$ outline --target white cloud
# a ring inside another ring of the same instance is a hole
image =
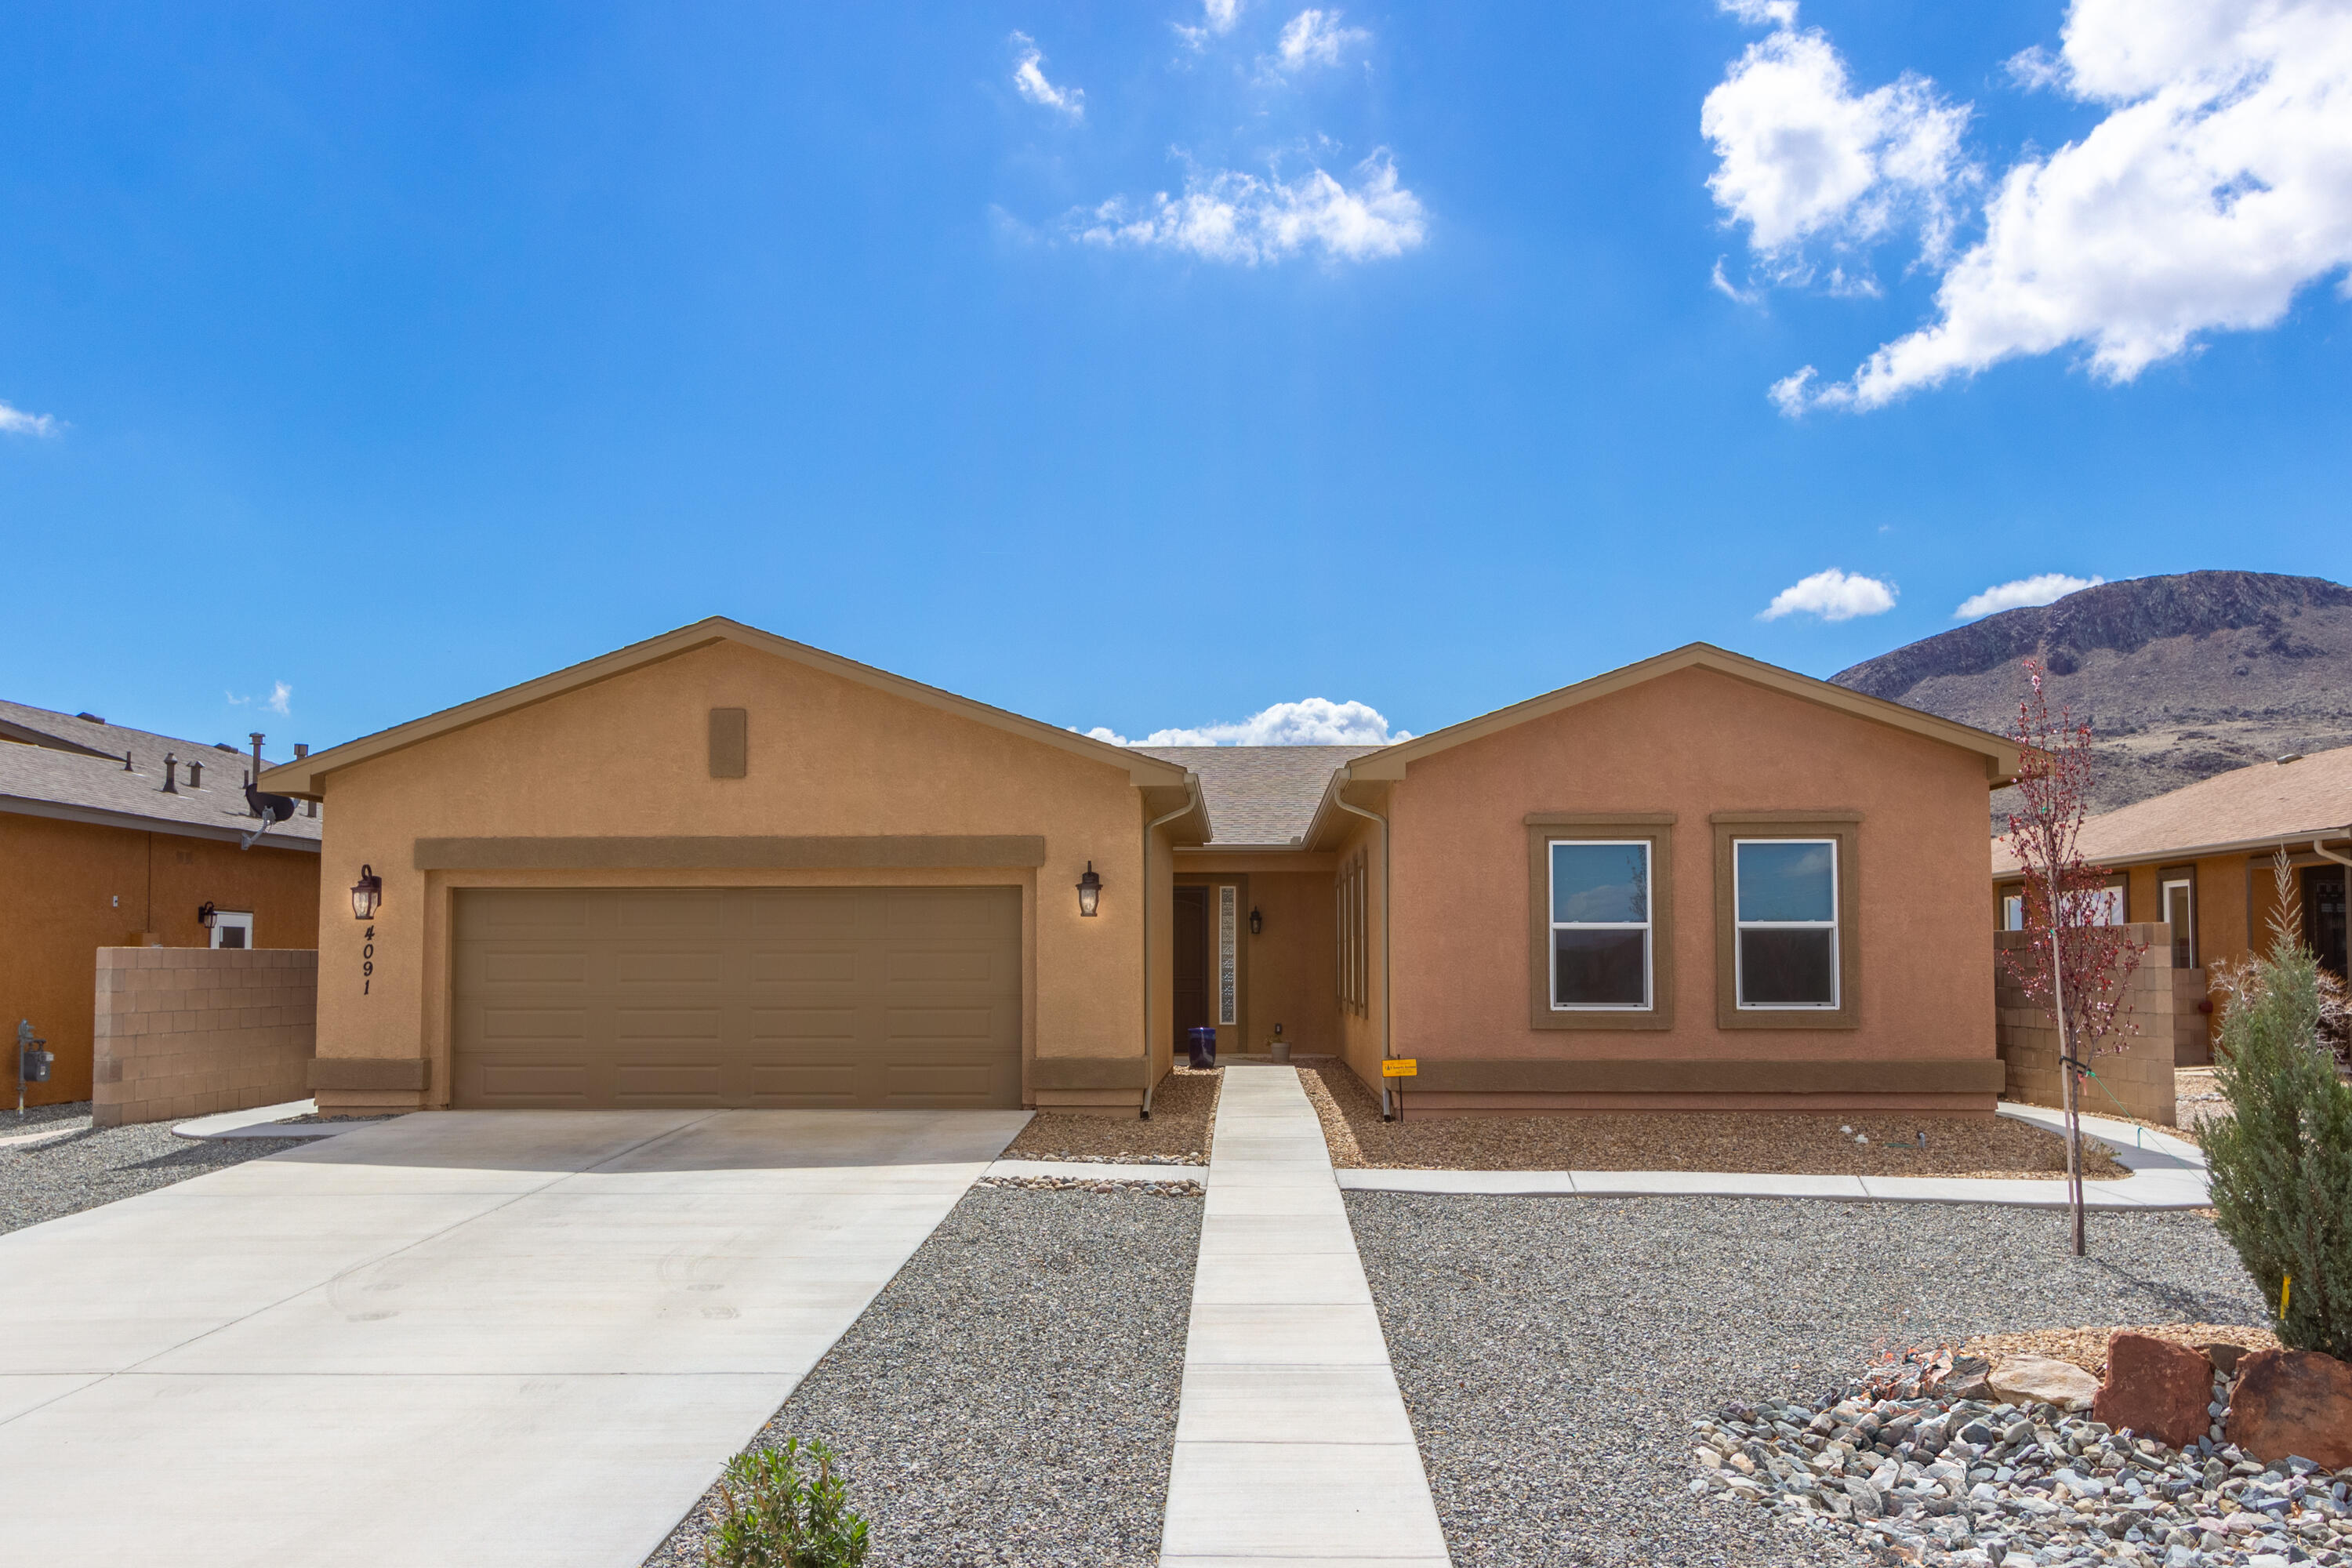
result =
[[[1772,26],[1784,28],[1794,27],[1798,9],[1797,0],[1719,0],[1718,9],[1749,26]]]
[[[1369,40],[1370,34],[1361,29],[1341,26],[1339,10],[1305,9],[1284,26],[1277,39],[1277,53],[1271,65],[1281,72],[1296,72],[1314,66],[1337,66],[1345,51]]]
[[[1833,622],[1885,613],[1895,608],[1898,590],[1891,584],[1862,574],[1851,574],[1833,567],[1807,577],[1779,593],[1758,618],[1771,621],[1799,612]]]
[[[1196,50],[1202,47],[1210,37],[1225,36],[1234,31],[1244,0],[1203,0],[1202,25],[1196,26],[1175,24],[1175,30],[1185,42]]]
[[[1159,730],[1137,742],[1099,725],[1087,732],[1094,738],[1122,746],[1254,745],[1257,746],[1328,744],[1382,745],[1412,738],[1409,731],[1391,731],[1386,718],[1365,703],[1312,698],[1297,701],[1276,703],[1241,721]]]
[[[1043,73],[1043,54],[1025,33],[1015,31],[1009,37],[1018,52],[1013,78],[1020,95],[1030,102],[1056,111],[1074,121],[1084,118],[1084,90],[1075,88],[1056,88]]]
[[[1985,235],[1948,267],[1938,290],[1937,321],[1877,350],[1848,381],[1809,391],[1795,405],[1869,409],[2009,360],[2081,346],[2096,377],[2116,384],[2193,348],[2202,333],[2275,326],[2302,289],[2352,266],[2352,6],[2340,0],[2074,0],[2057,60],[2012,61],[2012,76],[2061,88],[2078,101],[2106,108],[2106,116],[2080,140],[2010,169],[1987,204]]]
[[[1357,184],[1349,189],[1319,167],[1295,180],[1264,179],[1240,171],[1190,172],[1181,197],[1159,192],[1146,207],[1118,198],[1072,215],[1065,225],[1079,240],[1108,247],[1160,248],[1186,252],[1210,260],[1254,265],[1312,252],[1330,260],[1360,261],[1396,257],[1423,244],[1426,231],[1425,211],[1412,193],[1400,185],[1393,163],[1383,148],[1356,166]]]
[[[290,710],[289,705],[292,688],[287,681],[274,681],[272,691],[265,705],[268,710],[280,715],[289,715]]]
[[[1969,620],[2012,608],[2044,605],[2068,595],[2105,583],[2103,575],[2082,578],[2058,573],[2048,573],[1990,586],[1965,600],[1955,611],[1954,619]]]
[[[1931,255],[1946,245],[1952,226],[1948,198],[1976,177],[1962,153],[1960,136],[1971,113],[1969,106],[1946,103],[1927,79],[1911,74],[1863,94],[1853,90],[1846,64],[1822,31],[1794,28],[1794,6],[1727,5],[1745,20],[1775,22],[1776,31],[1749,47],[1702,104],[1701,127],[1719,159],[1708,187],[1729,222],[1748,225],[1751,246],[1775,281],[1810,281],[1813,273],[1802,253],[1809,241],[1849,248],[1880,238],[1899,226],[1916,226]],[[1874,291],[1874,282],[1852,280],[1842,268],[1833,279],[1843,291]]]
[[[4,402],[0,402],[0,433],[47,437],[57,435],[60,424],[50,415],[29,415]]]

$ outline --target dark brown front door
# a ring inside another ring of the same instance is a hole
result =
[[[1185,1029],[1212,1025],[1208,929],[1209,888],[1198,886],[1174,888],[1173,969],[1173,1008],[1179,1054],[1185,1048]]]
[[[2320,963],[2341,976],[2347,973],[2347,929],[2345,868],[2335,867],[2307,867],[2303,873],[2304,934],[2306,942]]]

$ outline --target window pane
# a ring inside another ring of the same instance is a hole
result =
[[[1829,841],[1745,842],[1737,845],[1739,921],[1829,921],[1834,918],[1833,892],[1834,845]]]
[[[1554,930],[1556,1005],[1646,1006],[1644,976],[1647,931],[1638,930]]]
[[[1552,921],[1557,922],[1646,922],[1647,844],[1552,844]]]
[[[1740,1003],[1744,1005],[1832,1005],[1835,1004],[1832,933],[1828,930],[1748,929],[1740,931]]]

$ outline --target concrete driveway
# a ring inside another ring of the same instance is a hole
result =
[[[618,1111],[420,1113],[0,1237],[0,1553],[12,1561],[111,1564],[498,1564],[635,1568],[1026,1122],[1027,1112]]]

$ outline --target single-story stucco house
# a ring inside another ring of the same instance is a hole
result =
[[[1704,1108],[1990,1110],[2003,1080],[1994,1047],[1991,938],[1979,916],[1985,793],[2012,777],[2011,742],[1699,644],[1387,748],[1119,749],[717,617],[270,771],[268,789],[328,802],[315,1080],[321,1107],[1029,1106],[1136,1113],[1170,1068],[1181,1027],[1213,1025],[1223,1047],[1334,1053],[1376,1087],[1383,1057],[1416,1058],[1409,1110]]]

